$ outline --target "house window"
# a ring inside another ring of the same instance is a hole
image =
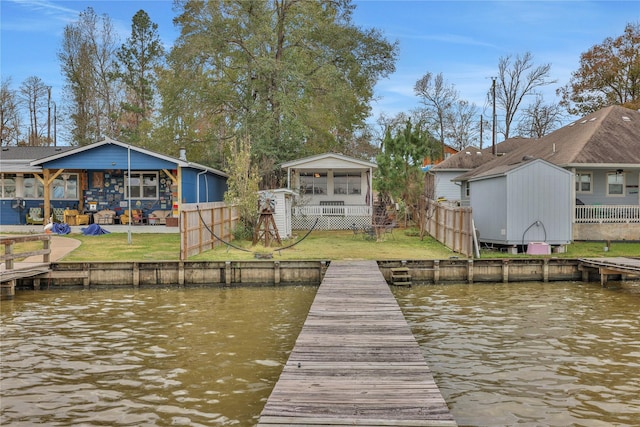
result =
[[[327,194],[327,173],[319,173],[300,173],[300,192],[303,194]]]
[[[51,185],[51,199],[65,199],[78,200],[78,174],[63,173],[56,178]]]
[[[624,196],[624,187],[625,181],[624,174],[620,173],[608,173],[607,176],[607,196]]]
[[[25,174],[23,182],[24,192],[24,198],[44,198],[44,186],[40,180],[36,179],[35,175],[31,174]]]
[[[592,193],[592,174],[590,173],[577,172],[575,175],[576,183],[576,193]]]
[[[127,182],[127,189],[125,193],[128,197],[129,186],[131,190],[131,197],[141,199],[158,199],[158,172],[131,172],[130,186]]]
[[[14,198],[16,195],[16,174],[10,174],[4,173],[0,175],[0,195],[4,198]]]
[[[361,173],[334,173],[334,187],[333,191],[334,195],[361,195]]]

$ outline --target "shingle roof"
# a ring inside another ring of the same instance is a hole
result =
[[[474,147],[467,147],[439,164],[431,168],[432,171],[442,171],[446,170],[455,171],[455,170],[462,171],[470,170],[490,161],[495,157],[492,154],[492,147],[481,149]],[[523,138],[511,138],[496,144],[496,153],[505,154],[524,144],[530,140]]]
[[[65,146],[52,147],[50,146],[3,146],[0,152],[0,157],[4,160],[33,160],[49,156],[70,150],[75,147]]]
[[[456,180],[466,180],[474,177],[492,174],[490,170],[520,163],[526,159],[532,159],[539,158],[562,167],[609,165],[632,165],[640,168],[640,112],[632,110],[619,106],[611,106],[602,109],[561,128],[542,138],[535,140],[529,140],[505,155],[497,157],[456,178]]]

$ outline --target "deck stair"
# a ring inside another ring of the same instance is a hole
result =
[[[412,286],[411,279],[411,275],[408,267],[397,267],[395,268],[391,268],[391,284],[397,286]]]

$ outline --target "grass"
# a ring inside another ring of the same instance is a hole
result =
[[[255,259],[255,253],[272,255],[275,260],[373,259],[378,260],[409,259],[444,259],[454,256],[459,256],[430,237],[421,240],[402,229],[396,229],[392,237],[386,236],[379,241],[366,240],[359,236],[354,237],[352,231],[314,231],[303,241],[291,248],[279,251],[277,247],[266,248],[260,244],[253,247],[249,241],[234,241],[233,244],[250,251],[246,252],[222,246],[189,258],[191,260],[234,261]],[[87,236],[80,234],[64,236],[82,241],[80,247],[64,257],[61,261],[158,261],[179,259],[180,238],[179,234],[133,234],[131,246],[127,242],[128,237],[127,233],[113,233],[99,236]],[[615,256],[631,257],[640,255],[640,242],[612,242],[608,252],[604,252],[604,242],[576,242],[567,246],[566,254],[552,254],[553,257],[568,258]],[[515,258],[530,257],[525,254],[514,254],[482,249],[480,258]],[[41,249],[41,243],[29,243],[30,247],[20,247],[23,251]],[[283,241],[283,247],[293,243],[293,241]],[[298,238],[305,233],[300,232]]]

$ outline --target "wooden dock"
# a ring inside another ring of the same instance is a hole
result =
[[[319,288],[307,318],[287,363],[260,416],[258,426],[348,426],[457,426],[444,400],[423,357],[422,353],[399,307],[375,261],[332,261]]]
[[[622,275],[623,278],[640,276],[640,259],[636,258],[620,257],[612,257],[608,258],[587,258],[579,259],[580,263],[580,267],[585,273],[589,268],[597,269],[600,276],[602,286],[606,288],[609,275]]]

